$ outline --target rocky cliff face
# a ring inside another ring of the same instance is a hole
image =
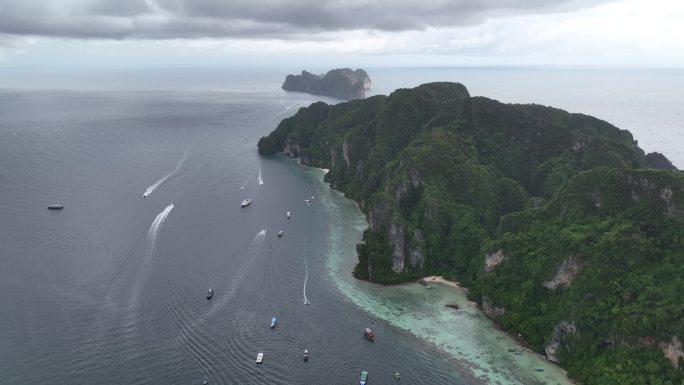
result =
[[[680,361],[684,360],[684,353],[682,350],[682,344],[677,336],[673,336],[669,342],[660,343],[660,348],[662,349],[663,353],[668,360],[672,363],[673,367],[679,369]]]
[[[560,363],[560,360],[558,356],[561,351],[569,349],[569,344],[567,341],[568,337],[576,336],[577,332],[577,328],[573,322],[562,321],[554,327],[551,340],[545,348],[545,353],[548,360],[556,363]]]
[[[567,259],[563,260],[555,275],[551,280],[543,282],[542,286],[553,291],[559,287],[569,287],[572,282],[580,271],[584,264],[581,258],[575,256],[571,256]]]
[[[301,75],[288,75],[282,86],[285,91],[303,92],[318,95],[322,95],[345,100],[363,99],[365,96],[365,91],[370,89],[371,81],[365,70],[359,69],[355,71],[347,68],[331,70],[324,75],[316,75],[303,70]]]

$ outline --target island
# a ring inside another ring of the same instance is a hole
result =
[[[285,91],[303,92],[317,95],[321,95],[344,100],[364,99],[366,91],[370,89],[371,81],[366,71],[362,69],[352,70],[348,68],[329,70],[325,75],[316,75],[306,71],[302,71],[301,75],[287,75],[282,87]]]
[[[523,339],[531,348],[567,369],[568,375],[583,384],[614,384],[683,383],[684,301],[684,176],[661,154],[645,154],[629,132],[593,117],[535,104],[506,104],[484,97],[472,97],[463,84],[440,82],[334,105],[317,102],[281,122],[275,130],[257,143],[260,155],[281,152],[309,166],[328,169],[324,179],[357,203],[370,224],[357,248],[359,261],[354,271],[355,277],[385,284],[413,281],[428,275],[441,275],[466,287],[470,298],[503,329]]]

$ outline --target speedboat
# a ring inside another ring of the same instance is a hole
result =
[[[368,339],[370,341],[374,341],[374,337],[373,333],[370,328],[365,328],[364,333],[364,338]]]
[[[207,296],[206,298],[209,300],[213,297],[214,293],[213,294],[213,289],[209,288],[211,289],[208,289]]]
[[[256,361],[257,364],[261,364],[263,360],[263,353],[260,352],[257,354]]]
[[[63,209],[63,206],[58,204],[55,204],[47,206],[48,209],[55,210],[59,210]]]
[[[308,361],[309,355],[307,348],[306,350],[305,348],[304,353],[304,361]]]
[[[272,318],[270,327],[273,328],[275,327],[277,322],[277,318],[275,316],[273,317]]]
[[[246,199],[241,202],[241,207],[245,207],[251,204],[252,202],[253,201],[249,198]]]
[[[208,382],[208,380],[204,380],[203,383],[203,385],[206,385]]]
[[[291,216],[291,215],[290,211],[287,211],[286,214],[286,218],[288,218],[288,220]]]
[[[396,380],[400,380],[401,376],[400,376],[399,372],[395,372],[394,376]]]
[[[366,385],[368,374],[368,372],[366,371],[362,371],[361,374],[360,378],[359,385]]]
[[[278,232],[277,235],[278,237],[282,237],[284,233],[282,230]]]

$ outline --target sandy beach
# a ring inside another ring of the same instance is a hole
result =
[[[422,280],[429,284],[430,283],[438,283],[455,288],[457,288],[465,293],[469,292],[465,288],[461,287],[458,282],[454,281],[450,281],[445,279],[441,276],[427,276],[420,279]]]

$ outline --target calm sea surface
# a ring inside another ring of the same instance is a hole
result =
[[[558,370],[504,337],[455,289],[436,285],[430,292],[417,285],[382,287],[354,280],[349,273],[355,258],[354,246],[366,224],[353,204],[321,183],[322,173],[281,157],[258,157],[255,142],[297,109],[319,99],[309,95],[283,92],[279,88],[281,74],[268,73],[251,79],[244,75],[227,87],[222,81],[197,78],[192,87],[159,81],[134,82],[124,76],[118,86],[102,86],[107,90],[0,90],[0,384],[117,384],[180,383],[257,384],[354,384],[362,370],[369,370],[369,384],[394,384],[393,371],[402,372],[402,382],[440,384],[567,384]],[[441,69],[437,70],[370,70],[376,94],[435,80],[462,81],[473,95],[484,95],[507,102],[536,102],[594,115],[631,130],[644,148],[663,152],[679,166],[683,166],[682,72],[646,73],[652,81],[621,82],[614,73],[579,74],[513,71]],[[583,89],[577,85],[586,78],[607,76],[608,94],[602,96],[593,80]],[[363,327],[371,327],[378,337],[374,344],[362,339]],[[46,210],[47,204],[64,204],[63,211]],[[264,352],[264,365],[254,364],[257,352]],[[461,312],[443,307],[447,303],[461,304]],[[209,302],[204,296],[211,286],[216,294]],[[245,197],[254,200],[248,208],[239,207]],[[301,358],[304,348],[312,354],[308,363]],[[279,318],[276,328],[268,328],[272,316]]]

